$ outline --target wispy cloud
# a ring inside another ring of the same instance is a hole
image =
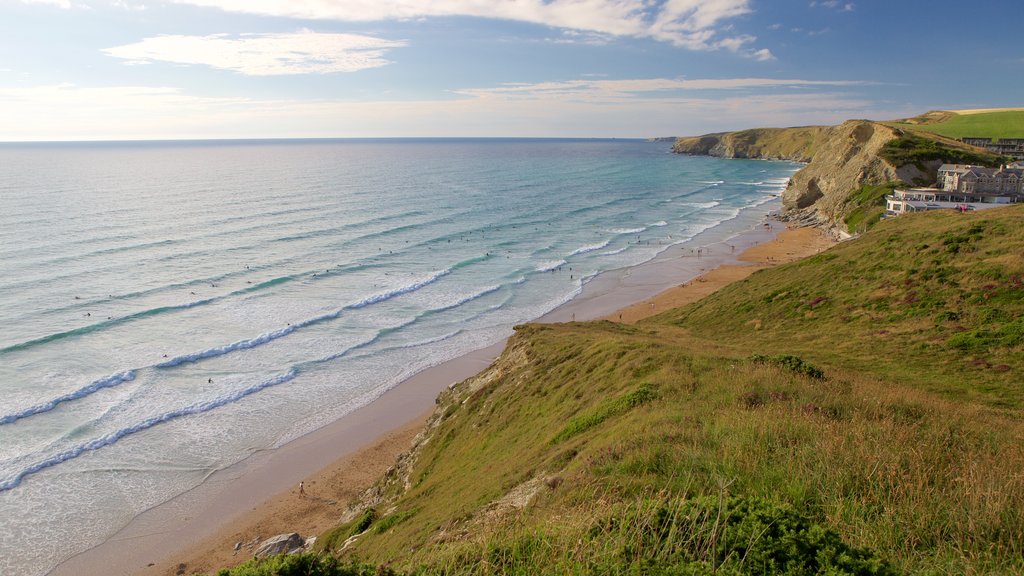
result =
[[[843,12],[853,12],[857,6],[852,2],[844,2],[840,0],[812,0],[809,5],[813,8],[816,7],[822,7],[837,10]]]
[[[70,0],[19,0],[24,4],[43,4],[56,6],[60,8],[66,9],[70,9],[72,5]]]
[[[835,123],[851,117],[886,118],[912,116],[912,109],[879,109],[876,103],[841,90],[866,83],[856,81],[741,79],[682,79],[588,80],[461,90],[448,99],[361,101],[198,97],[174,88],[126,86],[96,87],[69,85],[0,88],[0,141],[14,140],[311,137],[460,136],[644,136],[655,134],[690,134],[751,127]]]
[[[730,34],[724,22],[751,12],[751,0],[666,0],[660,3],[647,0],[450,0],[307,0],[300,2],[284,0],[173,0],[179,3],[220,9],[225,11],[283,17],[359,22],[411,19],[429,17],[464,16],[517,21],[564,29],[621,37],[646,37],[694,50],[729,50],[734,52],[755,51],[748,46],[757,39],[752,36]]]
[[[304,30],[296,33],[278,34],[246,34],[234,37],[224,34],[201,36],[166,35],[147,38],[135,43],[104,49],[105,54],[124,59],[129,64],[142,64],[156,61],[208,66],[254,76],[318,73],[351,72],[383,66],[391,63],[384,57],[388,49],[406,46],[407,42],[352,34],[320,33]]]
[[[723,90],[727,91],[746,90],[762,90],[784,88],[844,87],[870,85],[870,82],[849,80],[822,81],[798,79],[746,78],[714,79],[668,79],[662,78],[646,79],[609,80],[587,79],[556,82],[502,84],[496,87],[464,89],[453,91],[462,96],[484,99],[567,99],[608,102],[619,102],[649,98],[661,98],[691,91]]]

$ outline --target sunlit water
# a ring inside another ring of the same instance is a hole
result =
[[[767,210],[795,168],[794,164],[672,156],[668,144],[633,141],[419,140],[331,141],[38,145],[0,145],[0,574],[43,574],[65,557],[103,541],[137,514],[200,483],[208,474],[329,423],[424,368],[502,340],[514,324],[536,318],[579,293],[583,284],[602,271],[635,265],[699,234],[724,238]]]

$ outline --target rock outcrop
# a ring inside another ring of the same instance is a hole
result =
[[[254,553],[254,557],[259,558],[281,555],[303,550],[305,545],[304,539],[298,533],[291,533],[287,534],[282,534],[269,538],[261,543]]]
[[[823,129],[821,140],[810,163],[792,177],[783,195],[783,208],[788,217],[795,220],[812,221],[842,229],[843,210],[847,203],[851,192],[865,185],[875,185],[900,180],[902,176],[897,169],[879,155],[881,148],[890,141],[901,136],[896,130],[874,122],[859,120],[850,120],[838,126]],[[907,172],[907,181],[913,181],[914,177],[921,177],[920,173],[912,175]]]

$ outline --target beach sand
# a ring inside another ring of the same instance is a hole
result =
[[[500,354],[505,342],[501,342],[423,371],[342,419],[278,448],[258,453],[234,466],[214,473],[200,486],[135,518],[130,524],[102,544],[64,561],[49,576],[76,575],[174,576],[202,572],[213,573],[251,558],[250,542],[293,531],[305,537],[314,536],[333,526],[353,499],[380,477],[411,444],[443,388],[483,371]],[[579,296],[536,321],[557,322],[603,318],[631,322],[698,299],[761,268],[814,254],[834,244],[816,229],[786,229],[780,222],[769,220],[726,241],[693,248],[675,245],[648,263],[602,275],[586,285]],[[304,481],[306,496],[298,495],[298,481]]]
[[[626,307],[612,314],[603,317],[603,319],[628,323],[634,323],[644,318],[697,301],[731,283],[745,278],[759,269],[797,260],[823,251],[836,243],[816,228],[787,228],[771,241],[752,246],[741,253],[736,264],[718,266],[690,281],[664,291],[649,299]]]

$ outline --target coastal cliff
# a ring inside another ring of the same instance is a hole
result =
[[[836,237],[862,231],[879,220],[885,195],[897,184],[928,185],[935,182],[937,169],[944,162],[967,162],[991,165],[999,160],[958,142],[934,135],[911,133],[877,122],[862,120],[850,120],[836,126],[756,129],[678,139],[672,148],[674,153],[706,155],[728,158],[778,159],[806,162],[806,166],[793,176],[783,194],[783,219],[824,228]]]
[[[788,160],[800,162],[810,162],[823,133],[828,127],[818,126],[790,128],[766,128],[710,134],[702,136],[678,138],[673,146],[673,152],[682,154],[705,155],[727,158],[742,158]]]

